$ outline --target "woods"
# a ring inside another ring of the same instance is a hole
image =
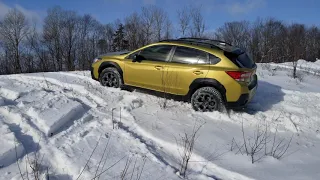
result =
[[[289,24],[273,18],[263,19],[258,18],[255,22],[241,21],[227,22],[213,32],[209,30],[208,24],[209,19],[205,19],[200,7],[183,7],[175,13],[176,17],[169,17],[166,11],[156,6],[146,6],[141,8],[141,12],[135,12],[121,20],[117,19],[107,24],[103,24],[90,15],[80,15],[76,12],[57,7],[49,8],[40,29],[28,20],[24,14],[17,9],[11,9],[0,23],[0,74],[25,73],[32,72],[88,70],[94,58],[100,54],[114,51],[133,50],[145,45],[165,39],[184,37],[199,37],[223,40],[248,51],[256,62],[274,62],[278,63],[303,59],[314,61],[320,57],[320,32],[319,27],[300,24]],[[176,18],[177,23],[170,20]]]

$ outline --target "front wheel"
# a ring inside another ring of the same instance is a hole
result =
[[[204,87],[200,88],[194,92],[191,98],[191,103],[194,110],[203,112],[222,111],[223,111],[224,107],[224,104],[221,93],[219,91],[212,87]]]
[[[117,88],[121,87],[123,83],[122,84],[122,79],[120,74],[116,68],[110,67],[105,69],[100,73],[99,80],[102,86],[112,87]]]

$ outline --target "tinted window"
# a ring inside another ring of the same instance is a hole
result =
[[[216,64],[220,62],[221,60],[221,59],[211,54],[209,54],[210,64]]]
[[[224,52],[225,56],[229,58],[233,63],[240,67],[248,68],[252,68],[255,67],[255,62],[246,54],[248,53],[236,53]]]
[[[242,65],[244,67],[249,68],[253,68],[255,64],[253,60],[249,57],[247,53],[242,53],[244,54],[240,54],[237,59],[238,63]]]
[[[144,59],[146,60],[159,61],[166,61],[170,52],[172,48],[172,46],[160,45],[158,46],[154,46],[146,48],[142,50],[141,51],[139,55]]]
[[[177,47],[174,54],[172,61],[173,62],[177,63],[192,64],[209,64],[207,53],[202,51],[190,48],[184,47]]]

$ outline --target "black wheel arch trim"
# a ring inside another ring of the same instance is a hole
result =
[[[112,67],[113,67],[117,69],[121,76],[122,82],[124,82],[123,79],[123,72],[121,68],[116,62],[107,61],[102,63],[101,63],[98,70],[99,76],[99,78],[101,73],[105,68]]]
[[[226,102],[226,90],[224,86],[218,81],[216,79],[208,78],[200,78],[196,79],[191,83],[189,87],[188,98],[190,98],[194,92],[198,89],[202,87],[209,86],[216,88],[221,94],[223,98],[224,102]]]

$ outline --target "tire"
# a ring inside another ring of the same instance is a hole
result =
[[[99,79],[101,85],[104,86],[118,88],[122,87],[123,83],[122,81],[122,77],[117,69],[113,67],[107,67],[109,68],[105,68],[100,74]]]
[[[221,94],[219,91],[212,87],[203,87],[196,90],[191,97],[191,103],[194,110],[204,112],[220,111],[221,112],[225,109],[224,102]]]

